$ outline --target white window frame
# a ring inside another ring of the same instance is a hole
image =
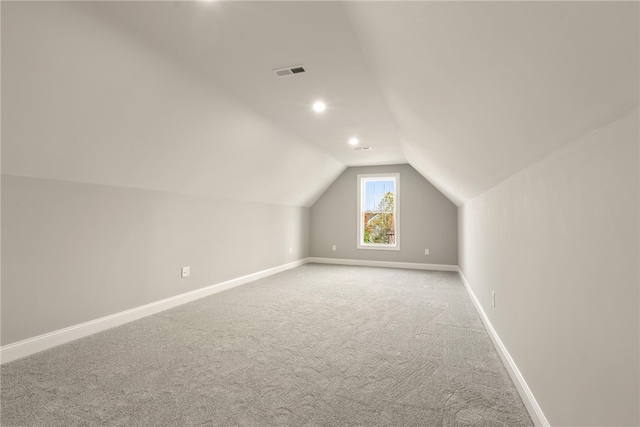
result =
[[[379,173],[377,174],[357,174],[357,249],[380,250],[400,250],[400,195],[400,173]],[[364,186],[367,181],[374,180],[380,180],[382,179],[391,179],[395,181],[394,206],[394,227],[395,233],[394,240],[394,244],[370,244],[364,243],[363,212],[365,191]]]

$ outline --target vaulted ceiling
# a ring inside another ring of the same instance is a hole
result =
[[[639,4],[635,2],[50,2],[2,2],[2,173],[286,204],[310,206],[346,166],[409,163],[458,205],[584,134],[628,113],[639,105]],[[303,63],[308,72],[279,78],[271,70]],[[358,152],[346,142],[355,136],[372,150]],[[310,105],[320,98],[328,104],[325,113],[315,114]]]

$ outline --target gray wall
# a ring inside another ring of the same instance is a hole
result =
[[[18,341],[227,280],[307,257],[309,241],[309,208],[292,207],[181,195],[170,193],[2,175],[2,294],[1,305],[2,345]],[[180,279],[180,267],[191,266],[191,277]]]
[[[639,425],[639,417],[639,325],[640,193],[638,111],[630,116],[580,138],[567,148],[524,170],[462,206],[459,211],[460,243],[460,266],[493,325],[516,363],[549,421],[554,426],[582,426]],[[496,291],[496,308],[491,306],[491,291]]]
[[[311,208],[311,256],[333,258],[457,265],[457,207],[443,195],[408,164],[382,166],[354,167],[347,168]],[[357,249],[357,175],[373,173],[396,173],[400,173],[400,251]],[[430,255],[423,254],[425,249],[430,249]],[[332,252],[332,245],[336,245],[337,250]]]

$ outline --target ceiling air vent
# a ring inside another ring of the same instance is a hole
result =
[[[367,146],[365,147],[355,147],[354,150],[359,151],[367,151],[372,149],[372,147]]]
[[[278,69],[273,70],[273,71],[277,76],[282,77],[289,76],[306,72],[306,69],[304,65],[296,65],[298,66],[294,66]]]

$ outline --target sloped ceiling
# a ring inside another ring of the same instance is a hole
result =
[[[571,141],[574,137],[614,120],[638,106],[638,2],[56,2],[2,2],[2,173],[286,204],[310,206],[346,166],[409,163],[458,205]],[[276,78],[271,69],[300,64],[309,68],[306,74]],[[325,114],[314,114],[309,107],[319,98],[329,105]],[[371,151],[356,151],[346,143],[354,135]]]
[[[608,123],[628,113],[638,105],[639,55],[639,4],[634,2],[353,2],[345,5],[366,52],[399,132],[400,143],[409,162],[454,201],[459,204],[492,187],[507,177],[565,145],[579,135]]]

